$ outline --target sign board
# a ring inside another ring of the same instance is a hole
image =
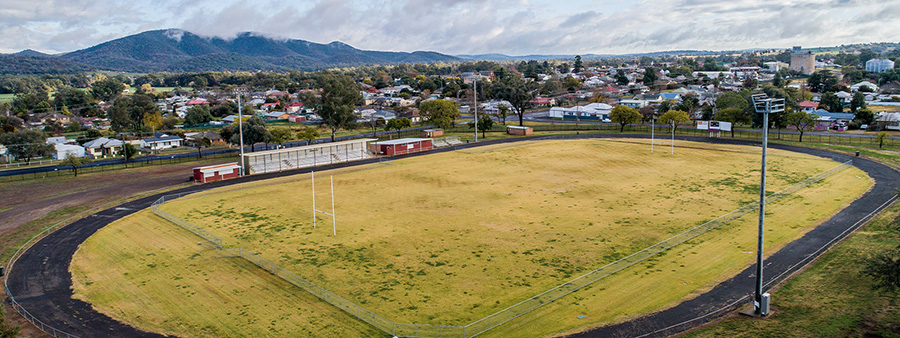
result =
[[[697,121],[697,130],[709,130],[710,132],[725,131],[731,131],[732,127],[732,123],[728,122],[718,121]]]

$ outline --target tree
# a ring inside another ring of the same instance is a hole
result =
[[[562,82],[562,86],[569,92],[573,92],[579,88],[581,88],[582,84],[579,80],[571,76],[568,76],[564,78]]]
[[[514,113],[519,117],[519,125],[523,126],[524,113],[528,107],[530,107],[533,96],[528,89],[524,79],[516,75],[512,75],[503,79],[495,85],[492,91],[495,98],[508,101],[511,105]]]
[[[54,149],[52,145],[46,143],[47,137],[45,133],[39,130],[29,130],[22,129],[0,135],[0,144],[3,144],[7,149],[8,154],[12,155],[15,159],[24,159],[28,164],[34,158],[46,157],[51,155]]]
[[[884,140],[887,139],[887,133],[884,131],[880,131],[876,138],[879,144],[879,148],[882,148],[883,146]]]
[[[816,123],[818,119],[818,116],[812,113],[808,113],[801,111],[795,111],[785,115],[785,119],[786,125],[795,127],[798,132],[800,132],[800,136],[799,141],[802,142],[802,138],[805,131],[813,128]]]
[[[314,127],[307,127],[297,133],[297,137],[301,140],[305,140],[308,146],[312,141],[317,139],[320,135],[319,130]]]
[[[749,104],[747,100],[737,92],[732,92],[728,91],[730,92],[723,93],[715,102],[717,109],[732,108],[737,108],[745,112]]]
[[[272,136],[265,126],[264,122],[261,118],[253,116],[245,121],[243,128],[243,141],[245,145],[251,145],[251,151],[255,151],[255,147],[252,146],[257,143],[266,143],[266,148],[267,148]],[[233,133],[230,142],[234,144],[240,144],[241,138],[239,133]]]
[[[737,123],[750,123],[751,119],[747,116],[743,110],[736,108],[727,108],[723,109],[719,109],[715,117],[716,120],[728,122],[732,123],[731,134],[732,138],[734,138],[734,130]]]
[[[395,118],[390,120],[385,124],[384,129],[387,131],[396,130],[399,136],[402,129],[411,127],[412,121],[408,118]]]
[[[506,125],[505,122],[506,119],[509,114],[510,110],[508,106],[504,105],[499,105],[498,108],[498,113],[496,114],[501,121],[504,126]]]
[[[832,74],[830,70],[820,70],[822,71],[817,71],[811,74],[807,80],[807,83],[812,90],[816,92],[834,91],[838,85],[838,81],[834,74]]]
[[[4,316],[0,316],[0,338],[14,338],[19,337],[20,327],[6,324]]]
[[[843,106],[839,98],[835,93],[831,92],[825,92],[821,97],[819,106],[827,111],[832,112],[843,112]]]
[[[279,128],[274,128],[270,131],[271,135],[271,142],[281,145],[286,142],[294,139],[293,133],[290,129],[283,127],[277,127]]]
[[[621,86],[628,85],[629,81],[629,80],[623,71],[620,70],[616,72],[615,80],[616,78],[616,84]]]
[[[853,121],[854,120],[860,125],[865,124],[869,124],[873,123],[874,119],[874,112],[866,108],[856,110]]]
[[[137,149],[130,143],[125,142],[127,143],[124,143],[121,149],[117,154],[118,156],[122,156],[123,157],[125,162],[125,166],[127,167],[127,163],[138,153]]]
[[[875,279],[874,288],[883,290],[893,294],[900,288],[900,247],[884,251],[870,258],[866,259],[863,268],[862,273]]]
[[[652,87],[658,79],[658,75],[655,73],[657,72],[656,68],[652,67],[647,67],[644,72],[643,81],[644,85]]]
[[[65,159],[59,165],[66,166],[66,165],[70,166],[70,169],[73,173],[76,178],[78,174],[78,168],[86,164],[91,162],[91,160],[85,157],[80,157],[76,156],[72,153],[67,153]]]
[[[610,115],[611,122],[620,124],[620,132],[624,132],[624,127],[629,124],[636,123],[641,120],[643,116],[634,109],[624,105],[618,105],[611,110]]]
[[[575,73],[579,73],[583,71],[584,69],[581,56],[580,55],[576,55],[574,61],[573,72]]]
[[[196,125],[209,122],[213,118],[208,107],[204,105],[196,105],[187,110],[185,117],[185,124],[190,125]]]
[[[419,109],[421,114],[427,122],[438,128],[449,128],[453,123],[455,119],[460,118],[459,109],[453,101],[445,100],[432,100],[421,103]]]
[[[149,96],[135,94],[135,95],[119,97],[111,108],[107,111],[107,115],[114,130],[122,131],[130,129],[135,130],[140,130],[143,125],[144,114],[158,112],[158,109]]]
[[[202,153],[201,149],[204,147],[208,147],[211,145],[211,141],[209,138],[205,137],[203,133],[198,133],[191,136],[187,139],[188,144],[196,148],[198,152],[198,158],[202,158]]]
[[[149,112],[145,113],[142,119],[142,124],[151,128],[155,131],[159,129],[164,125],[162,115],[157,111],[155,112]]]
[[[850,103],[850,111],[854,113],[856,113],[858,109],[864,109],[867,107],[865,99],[865,95],[860,91],[857,91],[853,96]]]
[[[115,79],[105,79],[96,81],[91,85],[91,93],[93,97],[99,100],[104,101],[109,101],[121,94],[125,87],[121,82]]]
[[[785,82],[783,78],[782,77],[780,72],[776,72],[774,76],[772,84],[773,84],[773,86],[780,88],[785,86]]]
[[[678,126],[684,123],[690,122],[690,118],[686,112],[678,110],[670,110],[659,117],[659,122],[671,125],[674,131]]]
[[[486,115],[482,115],[479,119],[477,125],[472,121],[468,122],[469,128],[473,128],[477,127],[477,129],[483,133],[483,138],[486,138],[486,131],[492,129],[494,122],[491,117]]]
[[[362,98],[355,82],[349,76],[343,75],[325,74],[318,81],[323,87],[320,98],[310,95],[306,96],[304,102],[313,102],[316,107],[317,114],[321,117],[325,125],[329,127],[331,131],[331,139],[334,143],[336,131],[338,130],[351,127],[355,121],[357,117],[354,111],[354,107]]]

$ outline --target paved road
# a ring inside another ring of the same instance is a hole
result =
[[[69,264],[77,247],[96,231],[115,220],[147,207],[162,194],[129,202],[97,213],[73,223],[47,236],[22,255],[8,273],[8,290],[22,306],[38,319],[51,326],[82,337],[122,336],[133,337],[162,337],[158,334],[140,331],[93,310],[89,304],[72,298]],[[893,192],[900,184],[900,173],[876,162],[854,157],[854,164],[875,179],[875,186],[859,199],[811,232],[766,259],[766,278],[799,268],[797,263],[806,261],[824,245],[829,245],[834,238],[842,238],[850,233],[844,230],[854,227],[858,220],[869,214],[893,196]],[[676,333],[691,326],[681,325],[669,330],[657,331],[697,317],[711,310],[723,307],[753,291],[752,266],[708,292],[671,309],[616,325],[596,329],[576,335],[580,337],[635,336],[649,333],[658,336]],[[308,172],[309,168],[299,170],[245,177],[233,180],[192,186],[168,193],[193,192],[238,183]],[[415,153],[396,157],[401,158],[501,143],[509,143],[539,138],[530,137],[492,140],[439,149],[425,153]],[[828,158],[847,155],[818,150],[772,144],[772,147],[811,154]],[[695,137],[677,137],[684,140],[731,144],[758,145],[749,141]],[[569,135],[564,138],[646,138],[642,135]],[[358,165],[380,161],[380,158],[316,168],[320,170]]]

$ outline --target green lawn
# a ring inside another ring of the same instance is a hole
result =
[[[651,154],[645,141],[582,140],[533,142],[496,146],[413,158],[335,173],[338,236],[332,236],[329,217],[320,218],[317,229],[312,229],[309,176],[290,177],[275,185],[221,193],[211,192],[165,204],[163,208],[224,238],[226,246],[242,246],[395,322],[464,325],[752,201],[758,193],[758,148],[681,143],[674,156],[662,150]],[[220,308],[215,296],[233,288],[248,288],[243,278],[225,286],[200,274],[185,275],[187,263],[236,279],[234,261],[210,258],[194,244],[174,248],[143,238],[163,237],[196,244],[199,239],[147,213],[111,224],[83,245],[72,264],[76,293],[105,313],[151,331],[206,336],[241,330],[240,335],[256,335],[268,322],[237,325],[257,316],[296,315],[279,297],[265,297],[267,306],[262,308],[257,299],[235,300]],[[527,337],[582,330],[675,305],[734,275],[753,262],[754,217],[750,215],[604,280],[487,333],[487,337]],[[773,251],[800,236],[866,190],[872,181],[857,169],[848,169],[768,208],[772,216],[767,246]],[[836,162],[772,149],[768,190],[775,191],[835,166]],[[318,208],[328,208],[327,173],[322,172],[317,184]],[[307,324],[279,318],[279,327],[292,330]],[[182,289],[191,291],[191,312],[181,309],[185,301]],[[210,332],[193,326],[199,319],[201,323],[216,322]],[[299,288],[283,291],[305,297]],[[165,246],[165,257],[152,250]],[[302,308],[318,303],[295,302]],[[235,317],[234,307],[247,309]],[[197,263],[184,261],[199,254]]]
[[[881,251],[900,245],[900,204],[895,204],[880,216],[824,255],[806,271],[772,291],[772,315],[762,320],[733,316],[686,335],[686,337],[900,337],[900,309],[897,305],[900,300],[899,295],[872,290],[872,280],[861,273],[862,260]]]

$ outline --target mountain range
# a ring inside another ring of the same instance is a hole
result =
[[[133,72],[153,72],[168,71],[177,72],[200,71],[276,71],[292,69],[309,70],[337,67],[382,64],[413,63],[429,63],[445,61],[463,61],[458,57],[432,52],[419,51],[408,53],[361,50],[340,42],[322,44],[301,40],[273,38],[250,32],[240,34],[230,39],[202,36],[178,29],[169,29],[144,32],[109,41],[84,49],[58,55],[50,55],[31,50],[26,50],[13,54],[0,55],[0,74],[15,74],[72,73],[88,70],[103,70]]]

